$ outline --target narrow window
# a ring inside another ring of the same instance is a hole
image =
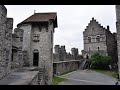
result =
[[[53,41],[53,35],[51,30],[51,44]]]
[[[97,48],[98,50],[99,52],[99,47]]]
[[[91,43],[91,37],[88,37],[88,43]]]
[[[88,51],[90,52],[90,47],[88,47]]]
[[[41,33],[41,26],[39,26],[39,30]]]
[[[96,38],[96,42],[100,42],[100,36],[97,36]]]
[[[52,59],[53,52],[51,47],[51,49],[51,61]]]

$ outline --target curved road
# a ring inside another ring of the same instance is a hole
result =
[[[61,77],[68,79],[66,80],[65,81],[60,83],[59,85],[115,85],[115,84],[117,81],[117,79],[116,79],[111,76],[106,75],[101,73],[90,70],[76,70],[78,71],[74,71],[70,73],[64,75],[58,76]],[[120,85],[120,82],[119,83]]]

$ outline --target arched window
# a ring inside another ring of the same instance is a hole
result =
[[[38,66],[39,62],[39,52],[36,48],[33,52],[33,66]]]
[[[96,42],[100,42],[100,36],[97,36],[96,38]]]
[[[37,53],[38,53],[40,52],[36,49],[32,52]]]
[[[91,37],[88,37],[88,43],[91,43]]]

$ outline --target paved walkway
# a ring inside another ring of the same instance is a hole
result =
[[[30,71],[32,70],[36,68],[37,67],[21,67],[23,68],[19,68],[14,70],[9,74],[1,80],[0,81],[0,85],[27,85],[31,82],[29,81],[32,81],[33,78],[37,75],[39,71]]]
[[[63,82],[60,83],[60,85],[115,85],[115,84],[117,81],[117,79],[116,79],[111,76],[110,76],[100,73],[90,70],[78,70],[64,75],[58,76],[61,77],[68,79],[67,80]],[[119,83],[120,85],[120,82]]]

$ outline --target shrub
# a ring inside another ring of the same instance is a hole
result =
[[[105,56],[101,55],[98,53],[94,53],[91,57],[91,68],[94,69],[109,69],[109,66],[107,65],[110,65],[112,60],[113,59],[109,56]]]

